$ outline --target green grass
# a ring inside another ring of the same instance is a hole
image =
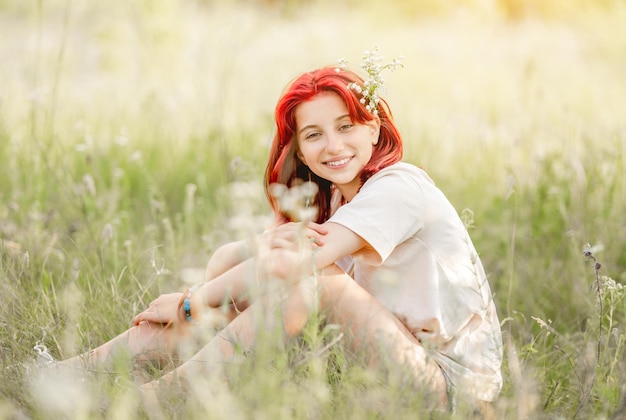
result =
[[[168,2],[0,2],[0,23],[4,39],[0,54],[0,137],[0,416],[50,417],[54,404],[65,417],[135,417],[139,405],[125,365],[86,386],[66,384],[33,393],[27,378],[35,344],[42,341],[58,359],[92,348],[127,328],[132,318],[160,293],[180,289],[192,277],[188,268],[201,268],[217,245],[263,228],[269,213],[260,185],[272,129],[273,104],[287,81],[300,72],[345,57],[356,66],[362,51],[378,43],[386,56],[405,55],[405,68],[388,76],[386,93],[406,142],[406,160],[424,167],[459,210],[473,211],[471,234],[488,273],[505,334],[505,388],[495,407],[497,417],[608,418],[623,409],[626,396],[625,299],[623,291],[603,288],[601,314],[593,264],[583,256],[583,245],[589,242],[602,266],[599,274],[626,284],[626,127],[625,8],[620,2],[589,4],[577,11],[557,0],[543,3],[499,1],[490,9],[469,1],[463,13],[444,2],[415,8],[410,1],[382,11],[375,4],[358,12],[284,1],[285,6]],[[336,331],[319,329],[314,321],[305,337],[278,354],[269,343],[255,357],[231,373],[232,387],[211,381],[188,399],[174,398],[165,409],[181,409],[189,417],[288,418],[414,418],[425,402],[398,382],[384,380],[349,360],[332,344]],[[57,404],[40,398],[43,391]]]

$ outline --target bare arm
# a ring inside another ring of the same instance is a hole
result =
[[[207,265],[205,275],[206,281],[210,281],[248,259],[253,257],[256,251],[259,246],[268,246],[276,232],[284,231],[285,225],[280,225],[270,229],[261,234],[250,239],[233,242],[223,245],[216,250],[211,257]],[[325,242],[323,238],[326,233],[326,228],[322,225],[314,223],[309,223],[305,225],[298,225],[298,234],[302,235],[311,240],[315,247],[322,246]],[[292,241],[296,238],[288,238]],[[292,231],[295,229],[286,229]]]
[[[217,308],[224,304],[238,304],[247,297],[250,291],[249,282],[254,280],[255,260],[250,258],[227,270],[210,281],[205,283],[192,294],[191,301],[191,310],[193,319],[199,319],[204,308],[209,307]],[[181,306],[182,301],[186,296],[181,293],[170,293],[161,295],[151,303],[147,309],[137,315],[133,320],[133,324],[137,325],[144,321],[162,324],[172,324],[184,319]]]
[[[298,283],[303,279],[313,274],[326,275],[344,274],[343,270],[336,265],[337,261],[370,246],[365,240],[346,227],[333,223],[328,223],[321,225],[324,231],[323,244],[310,248],[302,233],[303,225],[296,223],[288,223],[275,233],[272,241],[268,243],[265,252],[260,252],[256,254],[259,279],[272,278],[281,279],[290,283]]]
[[[255,275],[256,266],[254,258],[250,258],[225,271],[200,287],[193,293],[191,305],[193,317],[193,311],[207,306],[212,307],[218,307],[224,304],[232,303],[236,304],[243,299],[247,298],[249,294],[251,282],[255,280]]]
[[[244,242],[235,242],[224,245],[215,252],[206,268],[208,281],[193,293],[191,300],[192,317],[197,318],[205,307],[218,307],[224,304],[236,304],[250,297],[250,286],[257,280],[263,282],[266,278],[273,277],[286,279],[292,277],[293,273],[308,274],[302,272],[302,249],[298,250],[298,238],[306,237],[313,242],[315,270],[323,270],[324,274],[337,273],[335,261],[364,247],[368,244],[357,235],[341,225],[330,223],[308,227],[293,223],[273,229],[270,234],[265,235],[261,243],[262,256],[258,255],[254,258],[246,258],[245,252],[251,252],[243,248],[250,246]],[[135,318],[135,324],[145,320],[152,322],[170,323],[176,321],[178,312],[169,302],[180,301],[181,293],[162,295],[150,307]],[[308,263],[311,257],[311,246],[303,246],[307,263],[305,268],[310,270],[314,267]]]
[[[208,282],[219,276],[249,258],[253,255],[249,241],[242,240],[225,244],[218,248],[212,255],[207,265],[205,273],[205,280]]]
[[[317,270],[322,270],[334,265],[339,259],[353,254],[364,248],[369,247],[369,244],[361,237],[349,229],[340,224],[332,223],[324,223],[327,232],[325,236],[325,244],[316,250],[314,256]]]
[[[258,276],[274,276],[284,278],[302,268],[293,266],[301,263],[289,246],[293,244],[297,235],[313,236],[312,232],[304,233],[300,224],[291,224],[275,232],[269,241],[263,244],[270,250],[263,254],[260,264],[265,267],[260,267],[257,258],[249,258],[236,264],[231,251],[236,250],[236,246],[249,246],[238,242],[232,244],[232,248],[223,248],[227,263],[222,263],[221,267],[232,264],[209,282],[204,284],[193,294],[191,307],[196,309],[208,306],[217,307],[227,303],[235,303],[249,296],[249,288]],[[316,245],[322,242],[322,246],[314,246],[313,256],[316,270],[329,270],[334,273],[335,262],[340,259],[357,251],[367,245],[363,239],[350,230],[338,224],[326,223],[318,230],[323,233],[323,240],[315,240]],[[216,252],[210,261],[214,261],[220,255]],[[259,281],[266,280],[260,277]],[[307,252],[309,247],[305,246]],[[272,265],[267,268],[268,263]]]

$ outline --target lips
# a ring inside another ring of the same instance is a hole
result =
[[[348,163],[352,158],[353,157],[344,157],[346,158],[338,159],[334,160],[325,162],[325,165],[332,167],[339,167],[344,165]]]

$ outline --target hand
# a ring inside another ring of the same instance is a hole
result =
[[[151,303],[147,309],[136,316],[133,320],[133,325],[137,325],[143,321],[165,325],[169,325],[180,321],[179,308],[179,304],[182,298],[182,293],[172,293],[161,295]]]
[[[267,230],[259,238],[258,244],[260,247],[273,248],[289,248],[300,247],[305,240],[309,242],[312,249],[320,247],[324,245],[324,237],[328,232],[326,228],[322,225],[312,222],[301,223],[297,222],[289,222]]]
[[[258,272],[264,280],[270,278],[279,279],[293,283],[298,283],[301,279],[310,275],[314,272],[314,263],[312,257],[312,250],[308,248],[302,248],[298,250],[280,247],[274,247],[266,252],[262,253],[258,260]]]
[[[276,278],[287,280],[297,281],[304,276],[311,274],[313,268],[312,251],[324,245],[323,237],[327,232],[325,227],[314,222],[302,223],[289,222],[267,231],[261,236],[257,249],[257,264],[262,278]]]

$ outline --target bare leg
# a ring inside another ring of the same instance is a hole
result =
[[[424,386],[426,390],[435,394],[440,404],[444,406],[447,400],[445,380],[437,364],[429,359],[424,349],[402,323],[350,277],[344,273],[340,275],[321,276],[318,280],[321,312],[325,315],[328,322],[338,324],[346,336],[348,348],[355,354],[363,353],[368,364],[372,366],[380,366],[386,363],[404,368],[409,367],[414,382]],[[258,338],[259,331],[271,330],[277,326],[275,314],[268,310],[268,302],[257,302],[235,319],[199,352],[172,372],[166,375],[159,380],[142,386],[144,401],[149,405],[158,404],[157,390],[160,384],[168,385],[176,381],[185,388],[193,383],[192,378],[202,380],[205,375],[221,375],[224,366],[237,360],[238,350],[242,349],[244,353],[253,347]],[[297,303],[304,297],[292,294],[287,300],[281,303],[284,309],[282,329],[286,333],[283,337],[296,335],[305,324],[308,313],[306,305]]]
[[[235,318],[223,329],[205,346],[192,357],[173,371],[165,375],[158,380],[142,387],[146,390],[155,388],[159,384],[168,385],[177,380],[181,381],[184,385],[188,384],[191,377],[200,377],[204,375],[220,375],[224,366],[238,361],[237,357],[248,353],[257,341],[259,332],[273,329],[276,325],[274,314],[270,311],[268,301],[262,301],[251,305]]]
[[[348,348],[358,355],[364,357],[369,366],[380,366],[385,364],[406,369],[407,367],[416,384],[425,386],[427,390],[435,394],[441,405],[447,404],[446,381],[437,363],[429,358],[425,350],[400,320],[390,312],[377,300],[355,282],[352,278],[345,274],[320,277],[319,281],[321,298],[321,311],[328,322],[340,325],[347,339]]]
[[[206,323],[194,326],[184,323],[179,324],[175,327],[154,323],[144,322],[130,328],[111,340],[88,352],[59,362],[61,366],[77,368],[85,368],[89,370],[109,369],[118,357],[127,357],[137,368],[151,362],[155,367],[172,366],[182,356],[191,356],[212,337],[217,329],[221,328],[237,316],[237,312],[232,308],[225,313],[222,308],[214,308],[207,315]]]
[[[263,302],[257,302],[246,309],[213,338],[208,344],[192,357],[174,370],[164,375],[159,379],[145,384],[140,387],[140,392],[146,412],[150,418],[166,418],[161,411],[161,407],[167,406],[167,399],[177,395],[176,389],[182,391],[186,394],[195,394],[200,398],[206,398],[207,392],[213,394],[225,386],[228,380],[226,369],[229,364],[237,363],[240,357],[248,353],[257,340],[260,329],[259,316],[263,318],[261,306]],[[267,327],[276,324],[270,321],[266,323]]]
[[[132,327],[111,340],[88,352],[60,362],[61,365],[70,367],[85,368],[89,370],[108,369],[117,357],[126,356],[139,363],[153,361],[158,363],[172,358],[176,352],[177,339],[185,334],[185,330],[177,330],[157,324],[145,322]]]

